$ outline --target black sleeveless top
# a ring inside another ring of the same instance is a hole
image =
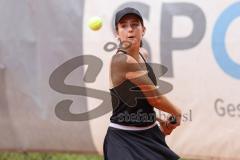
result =
[[[129,80],[124,80],[121,84],[111,89],[110,89],[112,104],[113,112],[110,121],[117,124],[129,126],[136,126],[141,127],[148,126],[152,124],[156,121],[156,114],[152,105],[149,104],[146,98],[142,92],[141,92],[140,88]],[[144,61],[146,65],[148,72],[148,77],[151,79],[156,87],[157,83],[155,75],[150,65],[145,61],[144,57],[140,54]],[[126,55],[127,53],[123,51]]]

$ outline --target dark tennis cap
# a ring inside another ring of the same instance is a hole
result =
[[[143,19],[139,11],[135,9],[130,7],[127,7],[123,9],[118,11],[116,14],[115,19],[115,26],[116,28],[118,23],[125,15],[132,14],[136,15],[140,20],[140,21],[143,26]]]

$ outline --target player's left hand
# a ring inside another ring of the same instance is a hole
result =
[[[163,120],[159,118],[157,118],[157,120],[160,124],[160,129],[162,133],[166,136],[171,134],[172,132],[178,125],[174,124],[171,124],[169,120],[167,119],[168,120]]]

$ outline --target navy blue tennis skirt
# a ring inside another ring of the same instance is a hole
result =
[[[103,148],[104,152],[104,160],[176,160],[180,159],[180,157],[170,149],[166,143],[165,138],[165,137],[158,127],[158,125],[157,125],[152,128],[146,130],[136,131],[131,131],[119,129],[111,127],[108,127],[107,133],[104,140],[104,144]]]

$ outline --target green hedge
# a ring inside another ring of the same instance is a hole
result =
[[[103,160],[103,158],[102,156],[94,155],[86,155],[76,154],[58,153],[41,153],[35,152],[37,153],[30,152],[32,153],[24,152],[19,153],[17,152],[5,152],[1,153],[0,151],[0,160]],[[187,160],[185,159],[179,159],[182,160]]]
[[[57,153],[21,153],[3,152],[5,153],[0,153],[0,160],[102,160],[104,159],[100,156],[96,155],[85,155],[75,154]]]

